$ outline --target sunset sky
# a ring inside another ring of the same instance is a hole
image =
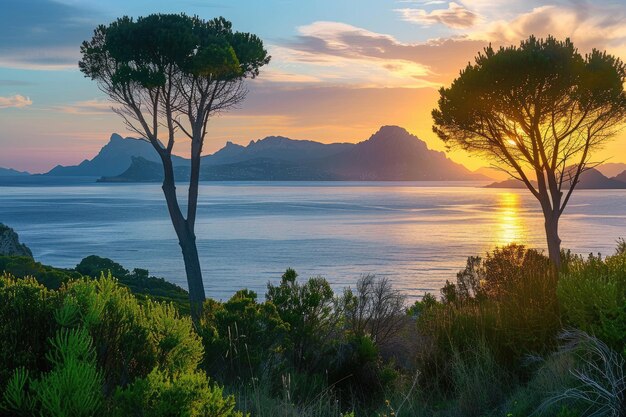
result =
[[[47,171],[57,164],[74,164],[91,157],[106,143],[112,131],[127,134],[119,117],[109,111],[109,104],[94,82],[84,78],[77,68],[80,43],[91,36],[94,27],[123,15],[139,16],[157,12],[185,12],[207,18],[222,16],[232,21],[236,30],[256,33],[263,39],[272,56],[272,63],[249,86],[249,96],[240,108],[212,121],[205,150],[210,153],[222,147],[227,140],[243,144],[272,134],[328,142],[365,140],[382,125],[399,124],[427,142],[430,148],[445,149],[432,133],[430,112],[436,103],[438,87],[449,83],[463,66],[491,41],[494,45],[515,44],[529,35],[570,37],[583,53],[595,47],[626,58],[626,4],[624,0],[585,1],[423,0],[222,0],[107,0],[0,0],[0,166],[35,172]],[[596,157],[626,163],[626,133],[622,133]],[[474,169],[487,164],[456,150],[449,157]]]

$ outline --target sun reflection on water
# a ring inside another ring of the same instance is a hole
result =
[[[520,217],[520,198],[519,194],[511,192],[503,192],[499,194],[496,216],[496,222],[498,226],[498,230],[496,233],[496,238],[498,246],[514,243],[525,243],[526,231]]]

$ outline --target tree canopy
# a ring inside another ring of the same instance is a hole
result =
[[[81,49],[82,57],[78,67],[88,77],[98,82],[100,87],[115,102],[122,105],[114,110],[123,117],[129,128],[150,140],[159,136],[159,126],[164,125],[171,137],[177,128],[191,138],[194,125],[205,125],[210,114],[231,108],[244,98],[245,92],[240,85],[241,79],[257,77],[260,68],[271,60],[257,35],[233,31],[231,23],[222,17],[206,21],[196,16],[191,17],[184,14],[155,14],[135,19],[123,16],[107,26],[101,25],[97,27],[91,40],[83,42]],[[199,132],[203,138],[206,133],[204,128]]]

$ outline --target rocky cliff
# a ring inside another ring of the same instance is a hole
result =
[[[32,253],[29,248],[25,245],[19,242],[19,238],[16,232],[12,229],[5,225],[0,222],[0,256],[26,256],[32,258]]]

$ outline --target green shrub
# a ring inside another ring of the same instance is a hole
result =
[[[281,320],[275,307],[272,302],[257,303],[257,294],[248,290],[239,290],[224,304],[213,300],[207,300],[204,306],[199,328],[205,348],[205,366],[213,372],[221,374],[225,376],[245,379],[266,371],[262,366],[275,365],[271,358],[280,354],[289,326]]]
[[[190,415],[224,417],[237,415],[232,397],[224,398],[220,388],[210,386],[206,375],[197,369],[204,355],[202,343],[189,317],[182,317],[172,305],[151,301],[141,302],[126,288],[109,276],[98,279],[81,279],[64,284],[59,290],[49,290],[32,279],[16,279],[3,275],[0,279],[0,347],[4,356],[2,369],[4,394],[0,400],[0,414],[5,411],[10,415],[90,416],[99,415],[105,410],[122,410],[120,415]]]
[[[157,365],[158,355],[156,342],[151,336],[145,311],[129,290],[120,286],[110,275],[96,280],[84,279],[72,282],[61,289],[64,294],[63,309],[70,312],[66,314],[65,320],[83,325],[89,332],[93,339],[99,365],[104,373],[107,393],[112,391],[117,384],[124,386],[136,378],[145,376]]]
[[[118,278],[123,277],[129,274],[129,271],[119,264],[107,258],[103,258],[95,255],[90,255],[81,260],[81,261],[75,268],[76,271],[83,275],[98,278],[100,275],[109,273],[114,277]]]
[[[561,327],[559,307],[556,295],[556,276],[551,272],[547,258],[533,250],[525,250],[523,246],[513,245],[493,251],[482,260],[470,257],[466,269],[457,274],[457,285],[448,283],[445,288],[442,304],[429,301],[427,309],[420,305],[421,312],[418,316],[418,329],[426,348],[417,352],[424,383],[436,390],[451,393],[455,384],[451,365],[456,351],[463,355],[468,346],[475,347],[484,342],[498,365],[523,379],[529,376],[528,370],[524,367],[523,360],[527,354],[541,354],[551,351],[556,345],[556,336]]]
[[[32,378],[24,368],[17,369],[8,385],[4,395],[3,408],[8,411],[20,415],[38,415],[65,417],[89,417],[100,414],[104,403],[102,388],[103,380],[96,367],[95,354],[90,336],[87,331],[82,328],[74,329],[60,329],[50,341],[51,348],[46,356],[53,368],[48,372],[41,375],[38,379]]]
[[[557,291],[558,297],[566,324],[597,336],[615,350],[625,353],[626,345],[626,253],[620,252],[618,247],[618,253],[603,260],[600,256],[590,255],[587,259],[577,258],[570,261],[568,271],[561,274]]]
[[[60,298],[56,292],[49,290],[32,278],[16,279],[8,275],[0,275],[0,391],[4,387],[15,369],[23,367],[35,375],[47,370],[51,367],[45,358],[47,340],[54,335],[56,324],[54,318],[54,312],[60,302]]]
[[[172,374],[156,369],[144,378],[138,379],[125,389],[119,389],[114,395],[114,415],[122,417],[130,416],[173,417],[241,417],[242,413],[235,410],[235,401],[233,396],[224,396],[221,388],[211,385],[203,372],[196,371],[182,372]]]
[[[176,309],[170,304],[160,303],[149,301],[143,308],[148,330],[148,340],[155,345],[158,367],[171,373],[186,372],[191,372],[196,369],[202,360],[204,352],[201,339],[195,331],[191,318],[187,316],[181,317]]]
[[[317,370],[330,347],[329,342],[332,334],[337,332],[337,328],[340,317],[336,314],[334,294],[327,281],[321,277],[312,278],[302,285],[297,280],[297,273],[292,269],[288,269],[282,277],[279,285],[268,284],[266,299],[274,305],[281,320],[289,325],[289,331],[286,342],[286,347],[292,362],[297,370]]]

